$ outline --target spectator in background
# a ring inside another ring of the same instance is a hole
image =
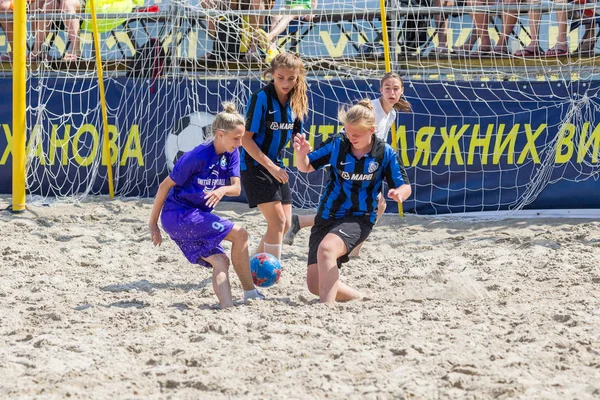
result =
[[[448,19],[447,15],[440,14],[436,14],[434,18],[438,40],[438,45],[435,49],[436,52],[442,54],[447,54],[451,51],[447,43]],[[453,0],[434,0],[434,7],[451,7],[455,5]],[[455,6],[463,7],[465,3],[464,0],[458,0]]]
[[[27,57],[28,61],[40,60],[43,56],[42,47],[47,35],[51,21],[43,19],[36,19],[31,22],[31,31],[34,32],[34,45]],[[56,0],[27,0],[28,4],[28,14],[31,15],[49,13],[56,10]],[[5,33],[12,50],[13,41],[13,23],[9,20],[0,22],[0,25]],[[5,13],[12,13],[14,8],[13,0],[0,0],[0,12]],[[0,61],[12,61],[12,51],[10,53],[6,53],[0,56]]]
[[[474,27],[468,42],[463,45],[461,49],[462,52],[471,52],[475,43],[479,40],[479,44],[477,48],[477,54],[473,55],[486,55],[490,54],[492,50],[491,41],[489,35],[489,23],[490,17],[489,13],[474,12],[471,16]],[[489,6],[494,4],[494,0],[467,0],[467,6]]]
[[[546,56],[554,57],[563,56],[567,55],[569,52],[567,38],[567,11],[556,10],[556,15],[558,26],[558,33],[557,40],[554,46],[545,53]],[[561,7],[569,1],[563,0],[554,0]]]
[[[581,57],[593,57],[595,54],[595,49],[597,40],[596,31],[596,25],[598,20],[598,16],[594,9],[589,9],[582,12],[583,16],[578,17],[583,18],[582,25],[585,25],[585,32],[579,43],[578,47],[574,53]],[[588,1],[589,4],[593,1]],[[566,27],[565,30],[566,33]]]
[[[81,55],[80,44],[80,20],[76,18],[67,18],[65,21],[65,25],[69,40],[71,44],[70,49],[65,54],[63,58],[66,61],[75,61],[79,59]],[[85,8],[85,0],[58,0],[60,3],[60,9],[63,13],[72,14],[83,12],[82,8]]]
[[[262,61],[262,58],[258,49],[264,47],[267,40],[267,33],[261,28],[264,24],[264,15],[250,15],[248,18],[248,25],[250,37],[245,59],[250,62],[255,61]],[[265,0],[234,0],[231,4],[231,8],[234,10],[246,10],[265,11]]]
[[[8,53],[8,45],[10,45],[12,50],[13,38],[13,25],[12,20],[0,20],[0,25],[5,35],[7,42],[7,53],[0,55],[0,62],[10,62],[12,59],[12,53]],[[0,13],[5,14],[11,13],[13,8],[13,4],[12,0],[4,0],[0,2]]]
[[[286,30],[290,22],[298,18],[297,16],[285,15],[273,15],[271,18],[271,26],[267,35],[267,39],[265,43],[263,43],[267,54],[265,62],[270,63],[276,55],[280,53],[277,44],[277,37]],[[300,9],[307,10],[316,9],[317,5],[317,0],[276,0],[272,10],[284,10],[289,9],[293,10]],[[299,17],[306,21],[311,21],[312,17],[311,15],[305,15],[307,16]],[[286,4],[282,5],[283,1]]]
[[[594,5],[593,1],[579,0],[555,0],[560,9],[565,4],[570,3],[583,4],[590,3],[590,9],[575,12],[571,18],[575,22],[581,21],[581,25],[585,27],[585,32],[579,43],[577,50],[575,50],[575,54],[581,57],[589,57],[594,55],[596,42],[596,21],[598,17],[593,10]],[[544,54],[550,57],[557,57],[569,55],[569,47],[567,39],[568,23],[568,12],[563,10],[557,9],[556,15],[558,26],[558,31],[557,40],[553,47]]]
[[[503,12],[501,17],[502,23],[502,32],[500,32],[499,39],[494,49],[494,53],[501,55],[510,55],[509,43],[510,37],[512,33],[518,18],[518,12],[514,11],[508,12]],[[515,4],[515,2],[508,0],[504,0],[503,4],[510,6]]]
[[[527,46],[521,50],[517,51],[514,55],[517,57],[531,57],[540,56],[544,54],[539,42],[539,29],[541,14],[541,12],[536,10],[531,10],[528,12],[530,33],[531,41]],[[516,22],[516,16],[512,25],[512,26],[503,27],[503,32],[511,32],[514,26],[514,22]],[[528,2],[530,5],[535,6],[539,5],[540,0],[522,0]],[[514,4],[519,0],[504,0],[508,4]],[[510,31],[507,29],[510,28]]]

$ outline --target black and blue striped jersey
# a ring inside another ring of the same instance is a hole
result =
[[[351,152],[351,142],[343,133],[332,136],[317,149],[308,154],[311,166],[316,170],[330,164],[329,181],[324,191],[319,204],[317,215],[324,219],[338,219],[348,216],[370,216],[371,223],[375,223],[377,207],[377,197],[381,190],[384,178],[390,188],[396,188],[408,182],[407,176],[400,162],[397,152],[389,145],[373,135],[374,142],[371,151],[358,160]]]
[[[289,101],[284,105],[279,102],[273,81],[252,95],[246,111],[246,131],[253,133],[253,139],[264,154],[277,165],[283,166],[281,155],[282,150],[289,142],[294,134],[302,132],[302,121],[295,116],[291,109]],[[259,164],[246,150],[242,148],[240,153],[241,157],[241,170],[245,170],[250,166],[255,166]]]

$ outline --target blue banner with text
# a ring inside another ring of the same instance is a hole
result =
[[[600,170],[598,159],[600,151],[599,82],[572,81],[514,82],[431,82],[406,80],[404,93],[414,109],[409,113],[400,113],[396,122],[399,154],[407,170],[413,189],[413,197],[404,204],[404,211],[424,214],[509,209],[523,205],[529,208],[600,208]],[[47,195],[65,195],[83,192],[97,194],[108,192],[106,172],[110,157],[117,194],[129,196],[153,196],[162,178],[168,175],[169,150],[164,148],[175,131],[181,131],[181,121],[195,112],[199,115],[197,124],[210,123],[203,115],[218,113],[222,101],[235,100],[243,108],[251,92],[263,85],[264,81],[233,80],[162,79],[152,84],[145,80],[120,78],[107,80],[108,128],[109,155],[102,152],[104,132],[96,80],[92,79],[46,78],[41,86],[34,79],[30,84],[40,90],[28,92],[28,193]],[[344,80],[312,79],[308,83],[310,112],[304,130],[315,147],[330,135],[340,130],[336,115],[340,105],[365,97],[376,98],[377,80]],[[10,193],[13,141],[11,97],[4,95],[0,107],[0,193]],[[287,148],[285,162],[292,171],[291,180],[296,206],[316,206],[326,177],[320,172],[307,175],[295,171],[293,153]],[[12,93],[12,80],[0,78],[0,93]],[[388,211],[395,212],[395,205],[390,202]],[[181,138],[174,143],[184,149]]]

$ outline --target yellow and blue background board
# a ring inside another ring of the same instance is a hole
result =
[[[406,79],[406,96],[413,106],[412,114],[400,114],[397,122],[400,153],[413,187],[413,195],[404,205],[405,211],[423,214],[507,209],[521,197],[542,170],[549,171],[548,184],[528,207],[533,208],[600,208],[600,186],[594,178],[600,154],[600,81],[590,81],[583,84],[548,81],[516,82],[454,82],[449,86],[443,82],[413,81]],[[117,175],[122,177],[116,194],[154,196],[159,183],[167,174],[163,145],[170,128],[189,111],[189,104],[203,104],[210,113],[218,112],[221,100],[231,98],[231,93],[256,91],[263,83],[257,80],[229,80],[161,79],[154,94],[150,94],[150,83],[143,79],[116,78],[107,81],[106,90],[111,138],[112,162]],[[91,177],[89,172],[100,151],[101,121],[97,104],[96,82],[92,79],[74,78],[46,78],[45,85],[60,85],[62,91],[45,91],[46,98],[31,97],[30,111],[36,109],[39,99],[45,104],[45,115],[57,117],[41,119],[43,127],[36,127],[37,115],[28,114],[29,136],[38,129],[51,133],[39,141],[28,140],[32,164],[39,166],[39,185],[30,188],[31,193],[46,193],[50,186],[72,191],[73,187],[60,183],[67,181],[85,188],[94,178],[92,193],[107,193],[106,179]],[[311,110],[305,128],[314,146],[341,129],[336,120],[338,103],[325,100],[334,98],[342,102],[355,100],[370,92],[377,81],[329,80],[311,79],[308,93]],[[5,97],[0,107],[0,193],[10,193],[10,168],[12,144],[10,99]],[[582,107],[587,120],[565,122],[572,106],[572,100],[585,95],[588,100]],[[135,105],[122,103],[127,96],[148,102],[143,106],[152,112],[131,112]],[[11,79],[0,77],[0,92],[7,93],[11,91]],[[321,175],[308,175],[308,184],[316,187],[323,184]],[[90,92],[75,103],[63,97],[77,92]],[[293,154],[289,149],[284,158],[287,165],[295,171]],[[292,187],[307,184],[296,180],[300,174],[290,174]],[[108,160],[101,160],[100,173],[102,177]],[[308,190],[314,200],[318,201],[318,192]],[[395,212],[394,203],[390,201],[388,212]]]

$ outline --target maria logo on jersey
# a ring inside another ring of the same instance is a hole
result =
[[[228,164],[228,163],[227,159],[225,155],[223,155],[220,160],[220,165],[221,169],[226,169]]]
[[[373,176],[373,173],[367,174],[361,174],[351,173],[344,171],[338,170],[338,171],[340,175],[344,180],[359,181],[363,181],[372,180]]]
[[[270,128],[272,131],[277,130],[286,130],[293,129],[295,123],[272,122],[270,126]]]

